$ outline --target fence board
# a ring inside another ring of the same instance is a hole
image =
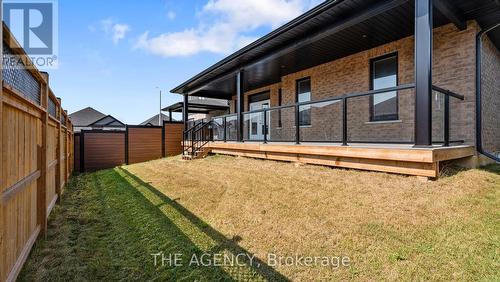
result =
[[[61,108],[60,100],[55,102],[57,109],[55,117],[48,120],[47,113],[47,100],[50,90],[48,86],[48,75],[40,73],[35,69],[26,68],[21,70],[9,69],[10,75],[17,75],[23,79],[16,80],[17,86],[10,85],[5,80],[4,72],[0,75],[2,79],[0,98],[0,281],[15,281],[37,237],[41,234],[45,234],[47,217],[56,200],[55,169],[60,155],[57,149],[58,140],[72,146],[72,125],[70,121],[66,121],[66,136],[59,135]],[[3,25],[4,44],[9,46],[17,56],[27,56],[14,40],[10,40],[13,34]],[[35,94],[32,87],[24,87],[28,80],[32,84],[39,83],[40,96]],[[72,173],[72,166],[67,165],[60,168],[64,176]],[[65,150],[71,162],[73,151],[70,147]],[[34,94],[40,99],[32,99]],[[29,89],[30,93],[21,93]]]
[[[184,127],[183,123],[177,123],[173,122],[171,123],[164,123],[165,137],[165,154],[168,156],[172,156],[181,154],[183,149],[182,147],[183,133]]]
[[[109,131],[82,131],[84,152],[80,158],[83,158],[83,169],[86,171],[94,171],[102,169],[110,168],[124,164],[126,162],[125,155],[125,132]]]
[[[127,127],[128,145],[128,163],[131,164],[143,162],[161,158],[163,156],[162,151],[162,127]]]

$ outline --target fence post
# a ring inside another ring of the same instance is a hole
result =
[[[3,114],[3,65],[0,69],[0,86],[2,89],[0,92],[0,175],[3,175],[0,178],[0,191],[4,191],[4,185],[3,172],[4,168],[3,159],[3,125],[4,121]],[[5,238],[4,231],[5,233],[4,221],[3,216],[0,220],[0,226],[2,226],[0,233],[0,238],[4,238]],[[3,29],[0,29],[0,36],[2,44],[2,48],[0,48],[0,57],[3,58],[3,43],[4,45],[3,36]],[[3,261],[6,254],[1,253],[0,256],[0,264]],[[0,250],[3,250],[3,245],[5,244],[5,240],[3,239],[0,243]],[[5,207],[0,207],[0,211],[3,213],[5,211],[1,210]],[[4,274],[0,274],[0,281],[2,278]],[[3,266],[0,266],[0,270],[3,270]],[[0,15],[2,14],[1,7],[0,8]]]
[[[46,239],[47,233],[47,205],[46,201],[47,173],[48,169],[47,158],[47,138],[48,116],[48,87],[49,77],[47,73],[42,73],[46,81],[41,83],[41,105],[44,110],[41,115],[41,143],[37,151],[38,170],[40,170],[40,176],[37,182],[37,223],[40,227],[40,236]]]
[[[164,143],[166,143],[165,139],[166,141],[166,136],[165,121],[163,121],[162,126],[162,157],[165,158],[166,156],[166,144]]]
[[[56,139],[57,137],[56,144],[56,159],[57,161],[55,169],[56,169],[55,174],[56,179],[55,180],[57,198],[57,202],[59,203],[61,198],[62,190],[61,185],[62,187],[61,178],[61,166],[62,162],[61,153],[61,133],[62,129],[61,122],[61,109],[60,100],[56,98],[56,112],[57,128]]]
[[[64,111],[65,117],[65,125],[66,129],[65,140],[65,147],[66,145],[65,154],[65,165],[66,163],[65,170],[65,183],[67,184],[69,179],[70,163],[70,135],[68,119],[67,111],[66,110]]]

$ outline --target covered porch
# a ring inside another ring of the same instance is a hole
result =
[[[326,1],[307,13],[235,53],[172,90],[187,97],[196,96],[228,99],[233,101],[230,114],[215,117],[208,122],[194,127],[185,126],[185,152],[194,155],[201,151],[382,171],[432,177],[438,177],[440,162],[475,156],[474,107],[474,79],[470,72],[474,73],[474,47],[476,33],[495,24],[500,15],[500,4],[494,1],[403,0],[381,1]],[[385,83],[377,84],[376,77],[388,78],[382,74],[374,74],[373,58],[380,60],[391,56],[396,58],[393,85]],[[488,36],[494,46],[500,46],[500,31],[494,30]],[[301,89],[301,81],[309,79],[309,84]],[[461,55],[452,49],[465,50]],[[432,45],[437,33],[437,44]],[[461,61],[455,63],[457,55]]]

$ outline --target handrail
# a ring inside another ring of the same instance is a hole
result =
[[[432,89],[445,95],[453,97],[458,99],[463,100],[465,99],[465,96],[458,94],[455,93],[449,90],[433,85],[432,88]]]
[[[292,104],[279,106],[256,110],[252,111],[244,112],[241,114],[247,114],[256,113],[284,108],[288,108],[292,107],[299,106],[299,107],[318,103],[323,103],[335,101],[339,101],[345,99],[355,98],[359,97],[372,95],[396,91],[400,91],[414,88],[416,84],[404,84],[399,86],[380,89],[356,93],[352,93],[340,96],[332,97],[316,100],[311,101],[299,102]]]
[[[207,128],[211,125],[212,121],[211,120],[207,122],[203,122],[201,126],[197,129],[192,131],[192,138],[191,140],[192,144],[190,148],[191,148],[191,156],[196,156],[197,152],[210,141],[210,135],[207,139],[203,134],[203,130]],[[200,141],[203,144],[199,145]]]
[[[348,134],[347,113],[348,109],[347,104],[349,99],[374,95],[383,93],[400,91],[415,88],[415,83],[410,83],[393,87],[347,94],[340,96],[326,98],[312,101],[298,102],[293,104],[277,106],[273,107],[250,111],[242,112],[242,116],[252,114],[264,113],[264,122],[267,127],[267,117],[266,113],[277,110],[291,108],[295,108],[295,140],[298,145],[301,141],[300,136],[300,119],[299,112],[301,111],[300,107],[309,106],[314,107],[314,104],[328,103],[333,102],[342,102],[342,144],[347,147],[348,143]],[[450,140],[449,136],[450,126],[449,118],[450,106],[449,97],[453,97],[463,101],[465,97],[446,89],[433,85],[432,90],[439,92],[445,95],[444,122],[444,146],[449,146]],[[227,117],[239,116],[235,113],[215,117],[210,120],[212,122],[217,119],[223,119],[224,142],[227,140],[227,128],[226,123]],[[264,142],[266,142],[267,137],[265,134],[264,138]]]
[[[212,118],[211,120],[215,119],[228,117],[237,116],[237,113],[232,113],[234,114],[228,114],[217,116]]]

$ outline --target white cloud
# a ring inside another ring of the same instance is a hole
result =
[[[115,44],[116,44],[121,40],[125,38],[127,32],[130,31],[130,27],[128,25],[124,24],[114,24],[112,28],[112,34],[113,32],[112,39]]]
[[[155,36],[150,36],[149,32],[144,32],[138,39],[135,45],[135,49],[143,49],[153,54],[167,57],[192,55],[202,52],[210,52],[220,54],[227,54],[240,48],[257,39],[252,33],[257,29],[263,27],[277,28],[284,23],[296,17],[322,1],[316,0],[247,0],[243,1],[225,0],[209,0],[201,10],[197,26],[177,32],[166,33]]]
[[[124,39],[125,38],[127,33],[130,31],[130,27],[126,24],[120,23],[116,23],[111,19],[106,19],[101,21],[101,27],[104,32],[111,35],[111,38],[114,44],[118,44],[120,40]]]

